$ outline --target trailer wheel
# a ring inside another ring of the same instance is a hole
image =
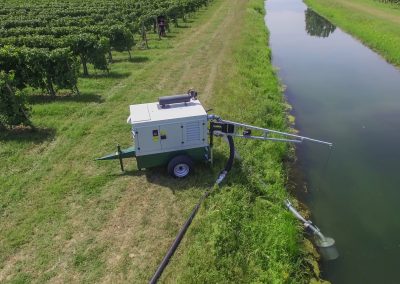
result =
[[[167,169],[168,169],[168,173],[173,177],[178,178],[184,178],[188,176],[193,170],[193,162],[188,156],[184,155],[180,155],[173,158],[169,161]]]

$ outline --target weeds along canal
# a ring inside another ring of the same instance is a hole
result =
[[[334,148],[328,163],[326,164],[329,152],[325,147],[304,144],[297,148],[299,165],[307,184],[307,192],[305,200],[312,213],[312,218],[324,233],[335,238],[340,257],[336,260],[322,263],[323,277],[333,283],[398,283],[400,260],[400,222],[398,210],[400,199],[400,147],[400,71],[388,63],[380,56],[309,9],[299,0],[267,0],[266,5],[266,23],[270,32],[273,63],[278,69],[279,76],[286,87],[286,96],[293,109],[293,113],[296,118],[295,126],[303,135],[334,142]]]

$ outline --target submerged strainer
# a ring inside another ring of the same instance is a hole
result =
[[[286,207],[294,214],[296,218],[303,222],[303,225],[312,232],[315,238],[315,243],[319,250],[321,257],[325,260],[333,260],[338,258],[339,254],[336,248],[334,239],[323,235],[318,227],[314,226],[311,221],[305,219],[292,205],[288,199],[285,202]]]
[[[335,241],[333,238],[327,237],[326,237],[321,234],[324,237],[322,238],[319,237],[315,239],[315,242],[319,250],[320,254],[324,260],[333,260],[338,258],[339,254],[337,249],[335,245]]]

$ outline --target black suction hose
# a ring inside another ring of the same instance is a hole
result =
[[[233,137],[229,135],[227,135],[228,145],[229,143],[230,153],[229,158],[226,165],[224,170],[227,172],[229,172],[231,170],[233,163],[235,155],[235,149],[234,144]]]
[[[216,181],[214,186],[203,194],[196,205],[193,209],[189,217],[186,221],[183,226],[180,230],[174,241],[161,262],[155,273],[149,282],[151,284],[157,283],[158,280],[175,252],[184,236],[192,221],[196,215],[203,201],[212,193],[216,186],[217,186],[222,182],[226,175],[231,169],[233,164],[235,153],[235,149],[233,140],[232,136],[227,135],[228,142],[230,151],[229,158],[226,164],[224,170],[220,174]]]

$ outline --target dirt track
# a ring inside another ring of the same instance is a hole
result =
[[[204,188],[193,188],[188,196],[183,196],[164,186],[162,181],[147,181],[144,176],[129,177],[127,189],[121,199],[109,220],[97,237],[98,241],[107,243],[109,254],[107,272],[102,280],[104,283],[126,279],[147,280],[155,270],[158,263],[166,251],[192,207]],[[181,92],[192,86],[199,90],[201,101],[210,106],[215,83],[218,80],[223,80],[223,75],[219,72],[221,64],[229,64],[232,44],[236,33],[240,26],[241,15],[247,1],[242,0],[233,5],[227,0],[217,2],[215,12],[197,29],[189,29],[174,43],[174,47],[163,56],[166,60],[156,66],[165,71],[158,79],[157,90],[170,89],[174,92]],[[129,264],[127,274],[123,275],[118,268],[128,259]],[[153,175],[153,179],[159,179]],[[200,179],[200,183],[205,182]]]
[[[54,283],[77,282],[131,283],[146,282],[151,276],[197,199],[215,178],[215,174],[205,167],[200,170],[202,174],[185,181],[176,181],[155,170],[139,172],[133,169],[132,160],[128,166],[128,175],[119,175],[117,168],[111,173],[98,168],[90,159],[94,151],[87,145],[97,145],[95,138],[88,134],[73,143],[60,130],[54,140],[32,149],[32,156],[37,152],[37,172],[44,171],[44,175],[32,181],[28,175],[23,177],[30,185],[25,198],[20,204],[13,205],[17,214],[14,220],[8,216],[7,227],[18,226],[18,218],[23,219],[42,211],[51,213],[52,206],[59,208],[62,213],[59,223],[46,226],[47,221],[40,220],[33,224],[35,234],[28,237],[24,245],[6,257],[0,268],[0,282],[18,277],[22,273],[28,273],[34,280],[47,275],[48,281]],[[239,32],[247,1],[216,0],[208,9],[189,19],[188,27],[170,35],[169,39],[163,39],[169,46],[159,47],[159,42],[155,39],[150,42],[151,49],[147,51],[135,51],[135,56],[148,56],[150,61],[131,66],[132,75],[122,79],[102,94],[103,104],[87,104],[79,113],[73,114],[65,122],[65,128],[84,117],[84,124],[88,126],[87,133],[100,133],[106,129],[103,124],[113,124],[116,118],[123,124],[122,113],[130,103],[155,100],[158,94],[183,92],[192,86],[199,91],[201,101],[208,107],[212,107],[212,94],[216,91],[218,82],[225,79],[221,66],[232,63],[232,47]],[[68,180],[75,171],[82,180],[90,181],[93,176],[107,174],[115,177],[100,188],[99,193],[82,202],[80,192],[86,188],[73,188]],[[67,192],[62,200],[52,199],[51,190],[54,183]],[[97,123],[98,118],[81,115],[101,110],[103,123]],[[122,136],[130,140],[128,132]],[[42,151],[36,151],[37,147],[43,147]],[[50,171],[42,170],[50,165]],[[57,160],[57,154],[63,158]]]
[[[151,276],[197,199],[215,178],[215,174],[205,167],[200,170],[202,174],[185,181],[175,181],[156,170],[139,172],[133,169],[133,161],[128,161],[128,175],[119,175],[116,167],[112,173],[91,161],[94,149],[90,145],[100,144],[91,134],[70,140],[61,129],[53,140],[29,147],[25,157],[33,160],[35,167],[30,169],[28,173],[19,176],[21,183],[30,184],[23,199],[10,207],[10,214],[2,223],[7,230],[20,230],[25,242],[15,250],[9,250],[0,266],[0,282],[30,275],[32,279],[45,279],[53,283],[78,282],[126,282],[131,283],[146,282]],[[63,129],[73,128],[75,123],[87,125],[87,133],[101,133],[115,126],[115,120],[122,124],[128,104],[155,100],[158,94],[185,92],[188,88],[193,87],[199,91],[201,101],[208,107],[212,107],[212,95],[219,80],[225,80],[220,66],[231,63],[233,45],[240,28],[246,1],[215,0],[211,6],[190,18],[186,26],[162,41],[163,45],[156,39],[150,41],[150,51],[134,51],[134,56],[151,58],[143,63],[129,65],[131,75],[110,86],[101,96],[106,101],[101,104],[87,104],[77,113],[70,114],[63,123]],[[102,175],[112,176],[111,180],[97,189],[99,194],[82,199],[85,184],[93,178]],[[20,229],[20,220],[33,219],[26,229]],[[100,110],[103,123],[98,123],[98,117],[86,115]],[[53,194],[54,183],[65,195]],[[119,135],[130,144],[129,132]],[[52,216],[54,209],[59,215],[53,220]],[[0,245],[8,246],[0,239]],[[34,173],[37,178],[30,178]],[[30,234],[31,226],[34,233]]]

